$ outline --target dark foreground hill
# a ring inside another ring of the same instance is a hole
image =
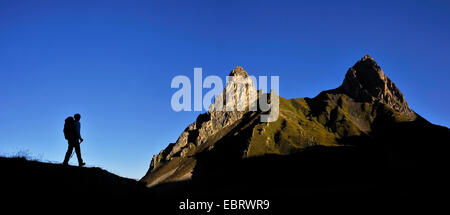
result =
[[[135,180],[121,177],[99,168],[94,167],[90,168],[82,168],[74,166],[67,166],[59,164],[46,163],[35,161],[30,161],[24,158],[10,158],[0,157],[1,186],[4,192],[8,191],[22,199],[32,198],[34,199],[38,196],[48,194],[53,194],[55,198],[66,196],[70,197],[76,195],[84,195],[92,197],[99,196],[109,196],[113,197],[134,195],[142,193],[146,190],[142,183],[140,183]]]
[[[99,168],[94,167],[90,168],[71,166],[65,166],[61,164],[46,163],[34,161],[30,161],[24,158],[10,158],[0,157],[0,196],[2,209],[7,210],[11,209],[16,213],[31,212],[35,213],[40,212],[58,212],[63,213],[67,211],[92,210],[108,211],[133,205],[138,205],[137,201],[147,195],[148,189],[141,183],[133,179],[121,177]]]

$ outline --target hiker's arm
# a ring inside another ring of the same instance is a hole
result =
[[[80,132],[81,133],[79,128],[78,133],[78,137],[80,141],[80,143],[84,141],[83,137],[82,139]]]
[[[83,138],[81,136],[81,124],[77,124],[79,125],[76,125],[76,132],[78,140],[80,140],[80,142],[83,142]]]

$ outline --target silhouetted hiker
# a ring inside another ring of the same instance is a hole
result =
[[[75,114],[74,117],[70,117],[66,118],[64,126],[64,135],[68,142],[68,150],[67,150],[63,164],[68,165],[69,160],[71,157],[74,148],[77,155],[78,162],[79,166],[84,166],[85,164],[82,159],[81,156],[80,144],[84,140],[81,138],[80,131],[81,126],[79,121],[81,118],[80,114]]]

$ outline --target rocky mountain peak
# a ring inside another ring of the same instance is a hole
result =
[[[248,77],[248,73],[246,72],[242,66],[238,66],[230,72],[229,76],[241,76],[245,78],[246,77]]]
[[[386,76],[381,68],[371,56],[366,55],[347,71],[343,82],[339,89],[348,95],[357,100],[365,102],[380,102],[389,105],[395,110],[412,116],[412,111],[408,105],[402,93],[392,81]]]
[[[186,128],[179,137],[176,142],[171,144],[165,149],[153,157],[150,168],[151,171],[156,168],[162,163],[169,161],[177,157],[185,157],[190,155],[197,148],[201,148],[204,143],[211,137],[215,135],[220,136],[218,133],[241,119],[248,111],[250,107],[257,99],[257,91],[252,80],[247,73],[241,66],[238,66],[232,70],[229,76],[233,77],[233,80],[227,83],[222,93],[221,93],[214,98],[214,103],[210,105],[207,113],[200,114],[195,121]]]

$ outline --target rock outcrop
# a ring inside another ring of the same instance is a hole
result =
[[[409,116],[413,116],[413,112],[408,105],[402,93],[392,81],[386,76],[381,68],[370,55],[366,55],[352,67],[348,71],[342,84],[339,88],[342,92],[359,101],[368,102],[380,102],[388,105],[396,111],[403,113]]]
[[[200,114],[194,123],[190,124],[182,133],[176,142],[171,144],[165,149],[153,157],[150,167],[150,172],[161,164],[169,161],[174,157],[185,157],[192,154],[196,149],[204,144],[208,138],[213,136],[223,129],[231,125],[243,117],[244,114],[248,112],[251,105],[255,104],[256,100],[257,92],[253,82],[247,73],[240,65],[231,71],[229,75],[230,79],[222,93],[217,96],[209,108],[208,113]]]

